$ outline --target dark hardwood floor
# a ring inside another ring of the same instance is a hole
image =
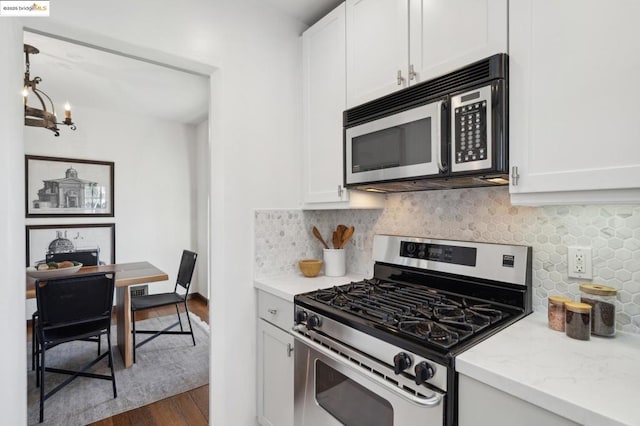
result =
[[[91,424],[93,426],[134,426],[156,425],[189,426],[208,425],[209,417],[209,384],[187,392],[129,411],[114,416]],[[205,322],[209,323],[209,314],[207,300],[196,294],[189,298],[188,305],[190,311],[197,315]],[[175,308],[172,306],[151,310],[137,314],[136,318],[141,320],[148,318],[175,314]],[[27,332],[29,340],[31,337],[31,327],[29,323]]]

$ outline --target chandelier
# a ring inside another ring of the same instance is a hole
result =
[[[54,105],[50,97],[36,86],[43,80],[39,77],[30,78],[30,67],[29,54],[39,54],[38,49],[30,45],[24,44],[25,62],[25,73],[24,80],[23,97],[25,121],[26,126],[42,127],[53,131],[56,137],[60,135],[58,125],[64,125],[69,126],[72,130],[76,130],[76,126],[71,119],[71,109],[68,102],[65,104],[64,109],[65,118],[62,122],[58,122]],[[34,94],[40,104],[41,108],[32,107],[27,105],[27,101],[30,94]],[[50,111],[46,108],[48,103],[50,107]]]

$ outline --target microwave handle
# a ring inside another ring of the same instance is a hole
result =
[[[446,173],[448,168],[446,158],[448,150],[448,139],[447,135],[448,123],[448,104],[447,100],[443,100],[440,104],[438,121],[440,122],[437,132],[437,140],[440,142],[436,144],[437,148],[437,164],[440,173]]]

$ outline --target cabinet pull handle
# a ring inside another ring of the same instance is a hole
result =
[[[402,78],[402,72],[403,71],[399,70],[397,72],[397,85],[401,86],[405,80],[403,76]]]
[[[291,357],[292,352],[294,351],[294,347],[289,343],[287,345],[287,356],[290,357]]]
[[[415,72],[414,65],[410,63],[408,75],[409,76],[409,80],[412,81],[417,78],[417,73]]]
[[[513,166],[512,169],[512,175],[511,173],[512,182],[513,186],[517,186],[519,177],[518,168],[517,166]]]
[[[267,310],[270,314],[275,315],[277,314],[277,309],[273,308],[268,308]]]
[[[341,185],[338,185],[337,188],[338,197],[342,197],[343,189]]]

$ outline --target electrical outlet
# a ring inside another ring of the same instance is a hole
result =
[[[568,247],[568,276],[575,278],[592,279],[592,255],[590,247]]]

